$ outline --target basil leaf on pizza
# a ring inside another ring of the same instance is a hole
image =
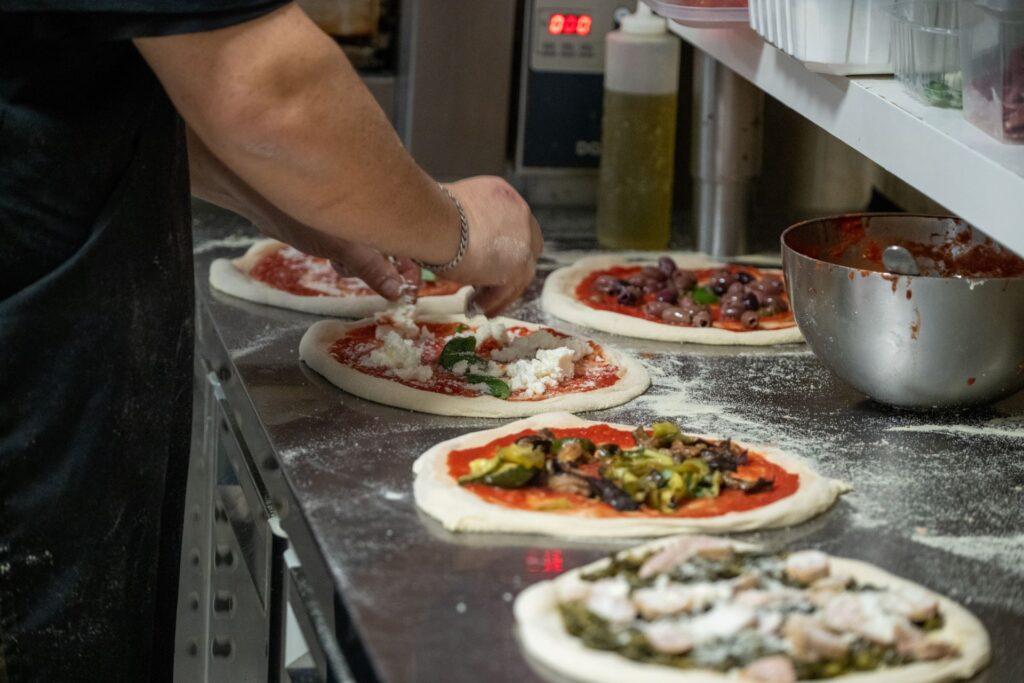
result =
[[[467,318],[463,316],[417,316],[406,306],[380,313],[375,319],[352,322],[322,321],[309,328],[300,345],[300,356],[304,362],[336,385],[357,396],[398,407],[438,414],[494,417],[530,415],[554,409],[589,410],[619,405],[642,393],[650,384],[649,376],[637,360],[589,340],[577,338],[540,325],[508,319]]]
[[[689,536],[628,550],[528,588],[515,600],[515,615],[525,648],[535,657],[561,674],[599,682],[631,680],[737,680],[752,683],[793,683],[799,680],[832,680],[932,682],[968,678],[988,662],[990,642],[982,624],[961,605],[864,562],[830,556],[817,550],[770,553],[750,545],[704,536]]]
[[[465,379],[471,384],[484,384],[492,396],[501,399],[505,399],[509,398],[511,394],[511,390],[508,384],[504,381],[495,377],[491,377],[483,375],[467,374]]]

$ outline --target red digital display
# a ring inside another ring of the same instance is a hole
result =
[[[574,35],[585,36],[590,33],[592,26],[592,16],[585,14],[568,14],[556,13],[551,15],[547,27],[549,35]]]

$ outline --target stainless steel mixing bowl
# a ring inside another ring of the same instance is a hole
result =
[[[880,271],[880,249],[904,240],[934,245],[955,244],[957,249],[988,241],[988,237],[955,218],[898,214],[863,214],[812,220],[792,226],[782,234],[783,261],[791,303],[797,323],[814,353],[840,377],[875,400],[892,405],[917,409],[975,405],[994,401],[1024,388],[1024,277],[982,278],[923,276],[898,276]]]

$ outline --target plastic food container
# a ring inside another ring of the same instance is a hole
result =
[[[894,72],[908,92],[923,102],[934,106],[958,108],[962,107],[962,78],[960,63],[958,0],[901,0],[892,6],[892,52]]]
[[[1017,143],[1024,143],[1024,3],[1019,0],[960,0],[961,32],[961,58],[963,69],[964,115],[970,122],[1001,141]]]
[[[728,27],[736,25],[746,25],[748,21],[748,0],[643,0],[655,13],[685,25],[705,28]]]
[[[808,69],[817,72],[844,75],[892,73],[890,54],[890,30],[891,20],[887,12],[892,0],[750,0],[750,25],[756,32],[781,50],[804,62]]]

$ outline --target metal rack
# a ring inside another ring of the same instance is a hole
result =
[[[912,186],[1019,253],[1024,253],[1024,231],[1020,218],[1024,213],[1024,146],[1000,143],[968,123],[959,111],[928,106],[914,100],[893,77],[844,77],[811,72],[800,62],[771,45],[749,28],[700,29],[669,22],[670,29],[685,41],[800,114]]]

